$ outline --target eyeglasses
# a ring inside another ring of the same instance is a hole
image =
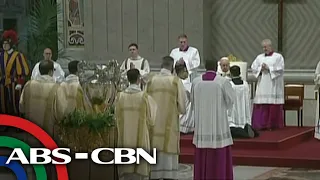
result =
[[[129,51],[135,51],[137,49],[129,49]]]

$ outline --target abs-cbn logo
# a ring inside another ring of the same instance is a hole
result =
[[[112,164],[120,165],[129,164],[140,164],[141,158],[150,164],[156,164],[156,149],[154,148],[151,153],[148,152],[141,148],[131,149],[133,148],[97,148],[90,154],[90,158],[94,163],[103,165]],[[40,164],[67,164],[71,162],[73,158],[69,155],[71,151],[69,148],[59,148],[52,150],[45,148],[30,148],[30,153],[27,157],[24,153],[23,150],[19,148],[15,148],[10,155],[10,156],[6,162],[6,164],[10,164],[11,161],[19,161],[23,164],[39,165]],[[114,159],[108,162],[104,162],[99,159],[99,154],[104,151],[108,151],[114,153]],[[75,153],[74,159],[89,159],[89,153]],[[53,159],[60,159],[57,161]]]

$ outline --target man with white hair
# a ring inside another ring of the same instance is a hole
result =
[[[258,80],[257,84],[252,117],[252,124],[254,129],[261,130],[270,130],[284,127],[283,113],[284,95],[284,80],[283,76],[284,72],[284,60],[283,56],[279,53],[274,52],[272,48],[272,42],[268,39],[264,39],[261,44],[263,48],[264,52],[256,57],[254,61],[251,66],[252,71],[254,75]]]
[[[218,73],[222,76],[228,79],[231,79],[230,72],[230,63],[228,57],[223,57],[219,60],[221,61],[218,61]]]
[[[174,60],[174,67],[176,63],[179,64],[185,64],[187,68],[187,70],[189,74],[188,78],[182,80],[183,84],[187,90],[188,91],[190,92],[191,88],[191,83],[194,76],[195,78],[196,73],[196,69],[200,66],[200,58],[198,50],[194,47],[189,46],[188,43],[188,38],[186,34],[181,34],[178,38],[180,45],[180,47],[176,48],[171,51],[170,55]]]

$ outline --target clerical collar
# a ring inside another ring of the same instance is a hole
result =
[[[232,79],[241,79],[241,77],[239,76],[236,76],[232,77]]]
[[[188,51],[189,47],[188,45],[185,49],[178,48],[180,49],[178,50],[184,52]]]
[[[163,68],[160,70],[161,75],[162,74],[168,75],[172,75],[171,71],[167,69]]]
[[[274,52],[273,51],[269,53],[265,53],[265,56],[272,56]]]
[[[50,82],[55,82],[54,78],[52,76],[48,75],[40,75],[38,79],[35,79],[39,81]]]
[[[131,84],[128,86],[129,87],[125,89],[125,92],[138,92],[142,91],[139,85],[135,84]]]
[[[8,54],[11,54],[14,50],[11,48],[10,50],[6,51]]]
[[[128,59],[133,60],[138,60],[142,59],[142,57],[138,55],[136,58],[129,57],[131,58]]]
[[[69,82],[79,81],[79,77],[78,76],[74,74],[71,74],[66,77],[66,81]]]

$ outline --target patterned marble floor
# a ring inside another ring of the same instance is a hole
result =
[[[285,168],[263,167],[259,167],[239,166],[235,166],[234,169],[234,180],[319,180],[320,178],[320,170],[297,169],[291,168]],[[193,165],[185,164],[180,164],[179,170],[180,168],[179,180],[193,180]],[[16,179],[13,174],[9,173],[0,173],[0,180],[14,180]]]

